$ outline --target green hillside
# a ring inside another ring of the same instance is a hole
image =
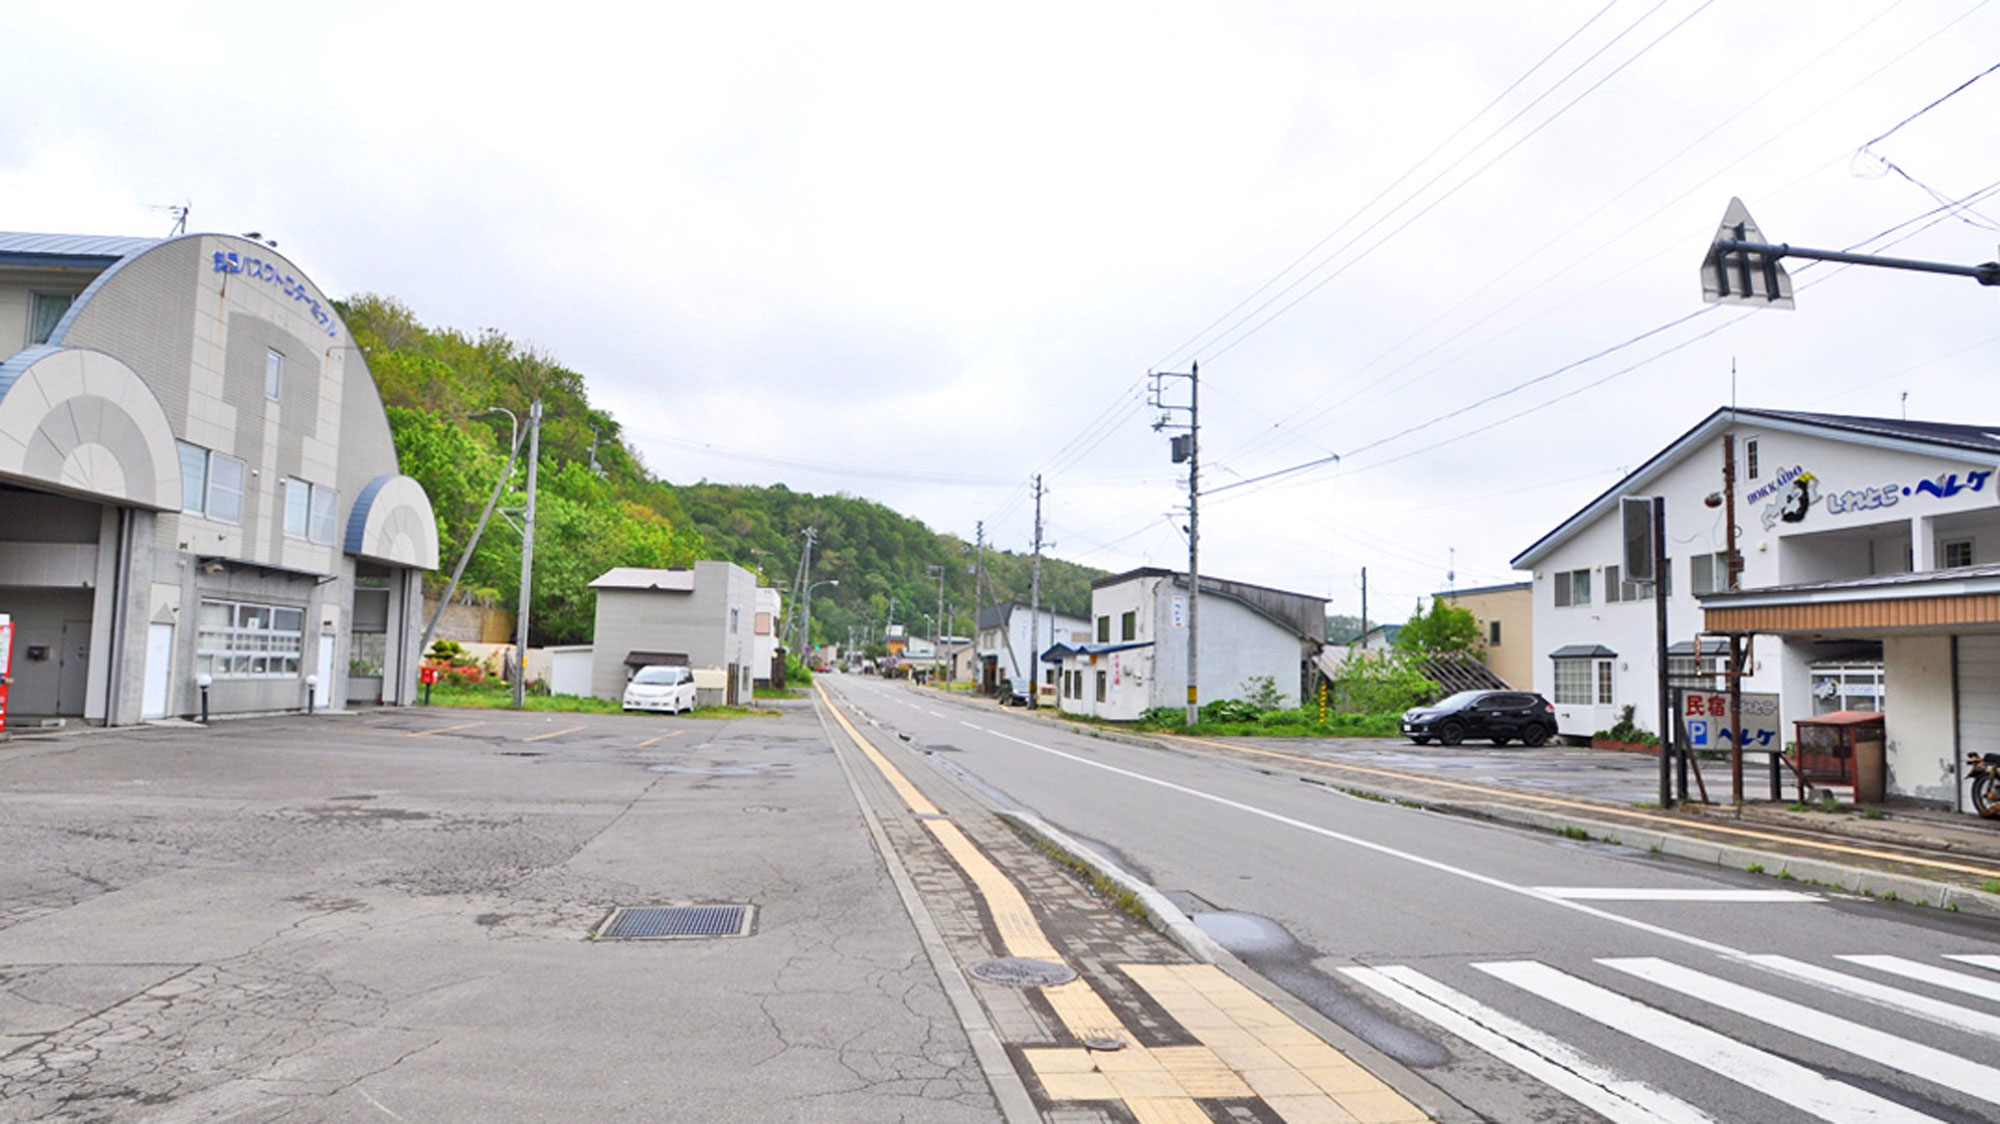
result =
[[[814,594],[814,642],[878,635],[888,619],[926,634],[937,611],[938,579],[927,567],[943,567],[946,632],[970,636],[976,604],[1029,597],[1031,558],[1018,553],[985,551],[987,584],[975,594],[973,545],[873,502],[846,495],[811,495],[786,488],[709,484],[674,485],[653,475],[623,443],[616,419],[590,405],[583,376],[491,329],[477,336],[422,325],[408,308],[391,298],[363,294],[341,307],[381,389],[404,471],[423,483],[440,523],[440,569],[430,591],[441,592],[506,461],[511,428],[506,415],[481,411],[503,406],[526,424],[530,403],[539,395],[544,409],[538,476],[535,590],[530,612],[531,644],[586,643],[591,637],[595,598],[586,584],[611,566],[684,567],[701,558],[735,561],[785,593],[792,588],[806,526],[817,530],[811,578],[840,582]],[[468,565],[460,588],[504,607],[518,602],[520,555],[519,535],[496,514]],[[1087,615],[1090,581],[1105,572],[1044,557],[1043,603],[1076,615]],[[519,510],[524,500],[525,464],[520,464],[500,506]]]

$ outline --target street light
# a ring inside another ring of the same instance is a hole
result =
[[[830,579],[810,584],[807,588],[802,609],[802,625],[800,639],[802,650],[799,654],[803,663],[811,647],[810,634],[811,603],[812,591],[823,586],[837,586],[841,583],[836,579]]]

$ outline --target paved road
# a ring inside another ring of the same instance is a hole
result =
[[[877,854],[844,774],[810,708],[738,721],[423,710],[219,723],[211,730],[126,729],[0,746],[0,1120],[132,1121],[999,1120],[992,1093]],[[756,907],[751,938],[699,941],[590,941],[614,906],[738,903]]]
[[[836,692],[995,800],[1023,807],[1092,844],[1172,896],[1268,977],[1493,1120],[1987,1120],[2000,1118],[2000,942],[1991,923],[1672,862],[1631,848],[1536,835],[1352,797],[1285,772],[1069,733],[1050,724],[873,680],[830,676]]]

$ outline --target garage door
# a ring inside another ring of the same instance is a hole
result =
[[[1957,641],[1956,680],[1959,748],[1963,752],[2000,752],[2000,635],[1960,636]]]

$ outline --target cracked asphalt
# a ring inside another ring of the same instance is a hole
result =
[[[812,710],[787,704],[771,716],[731,721],[428,710],[243,720],[201,728],[131,728],[0,744],[0,1121],[644,1120],[991,1121],[1001,1114]],[[749,938],[594,942],[589,936],[615,906],[742,902],[757,907]]]

